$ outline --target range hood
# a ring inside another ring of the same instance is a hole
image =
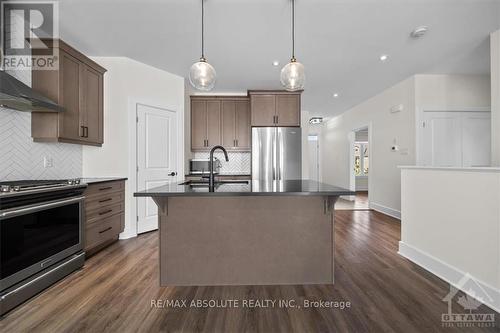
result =
[[[61,112],[65,110],[53,101],[38,93],[28,86],[18,80],[4,71],[0,69],[0,107],[19,111],[34,112]]]

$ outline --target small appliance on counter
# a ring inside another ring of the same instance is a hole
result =
[[[207,175],[209,174],[210,166],[210,160],[208,159],[190,159],[190,167],[189,174],[192,175]],[[221,163],[219,159],[215,158],[214,157],[213,166],[214,174],[219,174],[221,166]]]

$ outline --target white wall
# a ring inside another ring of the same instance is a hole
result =
[[[462,169],[417,167],[417,168],[402,168],[402,230],[400,246],[400,253],[455,286],[465,273],[469,274],[487,290],[488,294],[496,300],[487,304],[494,307],[498,312],[500,305],[500,169],[487,168],[479,169]]]
[[[133,132],[135,117],[131,116],[130,105],[131,101],[143,101],[148,104],[153,103],[159,107],[164,107],[178,112],[182,117],[184,112],[184,79],[180,77],[128,58],[120,57],[94,57],[93,60],[108,70],[104,77],[104,143],[102,147],[96,147],[84,146],[83,151],[83,177],[92,177],[119,176],[129,178],[126,184],[125,230],[121,237],[125,238],[136,236],[135,201],[133,196],[135,173],[134,168],[136,157],[131,154],[131,147],[134,143]],[[180,161],[184,161],[184,140],[179,140],[179,155]]]
[[[3,181],[41,179],[64,179],[81,177],[82,173],[82,149],[80,145],[63,143],[37,143],[32,141],[31,134],[31,113],[12,110],[0,107],[0,180]],[[8,73],[27,85],[31,86],[31,70],[18,70],[16,71],[9,71]],[[50,168],[44,168],[44,156],[53,160],[53,166]]]
[[[401,82],[327,122],[323,132],[323,178],[325,182],[349,188],[350,182],[349,153],[349,132],[371,124],[370,135],[370,162],[369,195],[372,208],[397,217],[400,215],[401,202],[400,187],[400,174],[397,165],[416,165],[418,110],[427,109],[452,109],[486,107],[490,106],[490,85],[488,76],[474,75],[416,75]],[[404,105],[401,112],[391,113],[390,108],[399,105]],[[391,152],[390,147],[396,143],[400,148],[399,152]]]
[[[500,166],[500,30],[499,30],[491,34],[490,39],[491,65],[491,111],[492,131],[491,129],[492,137],[492,143],[491,147],[492,153],[492,166]]]
[[[431,110],[429,109],[446,110],[450,110],[464,108],[490,107],[491,103],[490,81],[490,77],[486,75],[416,75],[416,83],[415,87],[416,105],[417,109]]]
[[[371,124],[369,192],[371,203],[374,209],[383,210],[387,213],[398,216],[400,209],[400,172],[397,166],[406,164],[410,165],[415,163],[415,119],[414,115],[415,99],[415,78],[411,77],[403,81],[335,118],[329,120],[323,128],[322,143],[320,147],[322,151],[322,177],[325,182],[346,188],[350,188],[350,169],[349,165],[351,152],[349,138],[350,132],[367,126]],[[408,149],[408,154],[404,155],[399,152],[391,152],[390,146],[395,142],[403,149]],[[391,113],[389,108],[400,104],[404,105],[404,111],[396,113]]]

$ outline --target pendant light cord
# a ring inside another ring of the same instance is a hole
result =
[[[201,39],[201,58],[204,59],[205,59],[204,52],[204,0],[201,0],[202,9],[201,26],[202,24]]]
[[[295,46],[295,0],[292,0],[292,60],[295,60],[295,52],[294,54]]]

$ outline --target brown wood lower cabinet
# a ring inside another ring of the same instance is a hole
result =
[[[124,229],[124,195],[125,185],[123,180],[118,181],[113,181],[90,184],[85,192],[85,242],[85,250],[90,256],[119,238],[118,236]]]

